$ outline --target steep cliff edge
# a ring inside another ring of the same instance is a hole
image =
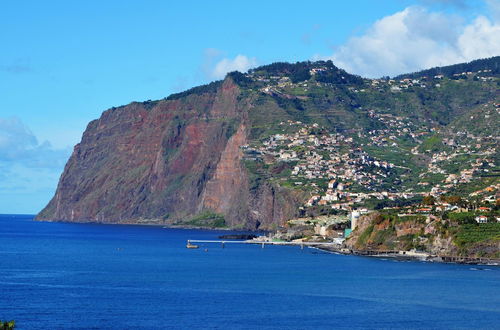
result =
[[[479,224],[471,222],[467,223],[454,219],[445,219],[431,215],[403,216],[388,212],[376,212],[361,217],[356,228],[346,241],[346,246],[351,249],[361,251],[386,251],[391,250],[408,251],[412,249],[440,256],[458,256],[500,258],[500,248],[499,223]]]
[[[168,99],[155,102],[135,103],[105,111],[100,118],[89,124],[80,143],[76,145],[60,179],[55,196],[37,216],[38,220],[115,223],[134,223],[149,222],[167,224],[182,224],[201,214],[214,214],[224,216],[226,226],[246,228],[270,228],[286,216],[286,209],[295,210],[295,207],[287,207],[287,197],[277,196],[277,190],[268,184],[264,184],[255,191],[249,189],[247,172],[241,161],[242,155],[239,147],[247,143],[248,104],[244,101],[239,101],[240,89],[229,76],[213,91],[202,93],[192,93],[176,99]]]

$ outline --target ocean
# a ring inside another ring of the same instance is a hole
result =
[[[36,222],[30,215],[0,215],[0,320],[16,320],[17,329],[345,329],[500,329],[500,267],[399,261],[333,254],[310,248],[267,246],[263,249],[253,245],[208,245],[199,249],[186,249],[186,239],[215,239],[228,231],[168,229],[150,226],[83,224]]]

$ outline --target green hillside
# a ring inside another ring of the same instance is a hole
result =
[[[498,156],[494,137],[498,137],[498,120],[500,103],[498,65],[500,57],[489,59],[402,76],[397,79],[366,79],[346,73],[329,62],[276,63],[251,70],[248,74],[235,73],[229,74],[243,89],[248,102],[253,105],[250,115],[251,128],[250,133],[251,143],[248,152],[256,152],[258,157],[248,157],[247,168],[258,168],[262,180],[271,180],[276,184],[323,196],[328,195],[327,182],[333,180],[344,185],[341,198],[326,204],[373,205],[370,201],[383,191],[393,194],[392,198],[410,198],[415,194],[432,192],[436,194],[459,193],[464,195],[473,192],[463,188],[469,186],[477,190],[496,184],[496,180],[483,180],[487,170],[498,166]],[[277,167],[291,168],[288,175],[277,175],[270,170]],[[315,206],[304,206],[305,212],[316,213]],[[453,77],[454,72],[468,72],[464,77]],[[429,74],[439,71],[445,75],[433,77]],[[486,162],[488,168],[481,168],[478,162]]]

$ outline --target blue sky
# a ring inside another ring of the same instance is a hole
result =
[[[4,1],[0,7],[0,213],[36,213],[48,202],[54,192],[65,162],[90,120],[98,118],[105,109],[135,101],[158,99],[200,84],[222,78],[226,72],[236,70],[244,71],[254,66],[279,61],[294,61],[328,59],[350,72],[369,77],[390,75],[496,55],[500,55],[500,0],[426,0],[272,1],[55,1]]]

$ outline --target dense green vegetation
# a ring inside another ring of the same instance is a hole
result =
[[[443,216],[446,218],[457,224],[461,225],[468,224],[476,224],[475,219],[476,213],[474,212],[454,212],[452,213],[447,213]]]
[[[334,66],[330,61],[325,62],[332,65],[328,65],[329,69],[325,71],[321,71],[316,75],[315,80],[320,82],[338,85],[346,85],[348,84],[354,86],[361,86],[364,84],[364,80],[359,76],[350,74],[345,71]]]
[[[393,237],[394,233],[394,227],[389,227],[389,228],[385,230],[381,230],[377,231],[372,239],[371,244],[376,245],[378,246],[383,245],[389,242],[391,237]],[[388,244],[388,247],[391,248],[394,246],[392,244]]]
[[[307,61],[305,62],[298,62],[294,64],[290,63],[283,62],[279,62],[267,65],[262,66],[255,69],[250,70],[249,73],[257,73],[261,75],[263,74],[268,76],[285,75],[289,76],[292,82],[296,83],[302,81],[309,80],[311,77],[309,70],[311,66],[311,62]]]
[[[222,228],[227,227],[225,221],[224,216],[210,211],[204,211],[198,215],[182,223],[182,225],[188,225],[197,227],[214,228]]]
[[[11,330],[15,328],[15,321],[4,321],[0,320],[0,330]]]
[[[443,149],[443,143],[442,138],[439,134],[434,134],[423,141],[419,148],[421,152],[437,152]]]
[[[401,207],[413,205],[418,204],[422,202],[422,196],[417,196],[407,199],[396,199],[392,200],[388,199],[384,199],[382,200],[374,198],[363,201],[363,206],[369,209],[377,210],[381,210],[385,208]]]
[[[455,244],[460,247],[465,247],[472,244],[480,242],[488,241],[490,240],[500,242],[500,223],[496,223],[474,224],[465,224],[460,226],[456,235],[454,239]]]
[[[362,233],[359,237],[357,243],[358,241],[358,245],[362,246],[366,244],[368,239],[371,235],[374,229],[374,225],[372,223],[366,230],[362,232]]]
[[[433,240],[440,238],[451,238],[454,245],[448,253],[466,256],[500,257],[500,252],[497,247],[500,241],[500,224],[494,220],[488,223],[477,224],[475,220],[475,216],[485,213],[477,212],[446,212],[441,220],[431,223],[436,232],[426,233],[425,229],[432,220],[423,215],[399,216],[395,210],[384,210],[372,216],[371,222],[365,230],[358,234],[356,246],[361,249],[377,249],[381,250],[388,249],[405,250],[416,249],[422,251],[429,251]],[[493,220],[497,211],[491,211],[489,218]],[[406,234],[402,234],[402,228],[406,229]]]
[[[219,87],[221,86],[223,81],[215,81],[208,84],[195,87],[179,93],[176,93],[172,94],[165,99],[170,100],[175,100],[180,99],[186,97],[190,95],[198,95],[206,93],[211,93],[216,92]]]

